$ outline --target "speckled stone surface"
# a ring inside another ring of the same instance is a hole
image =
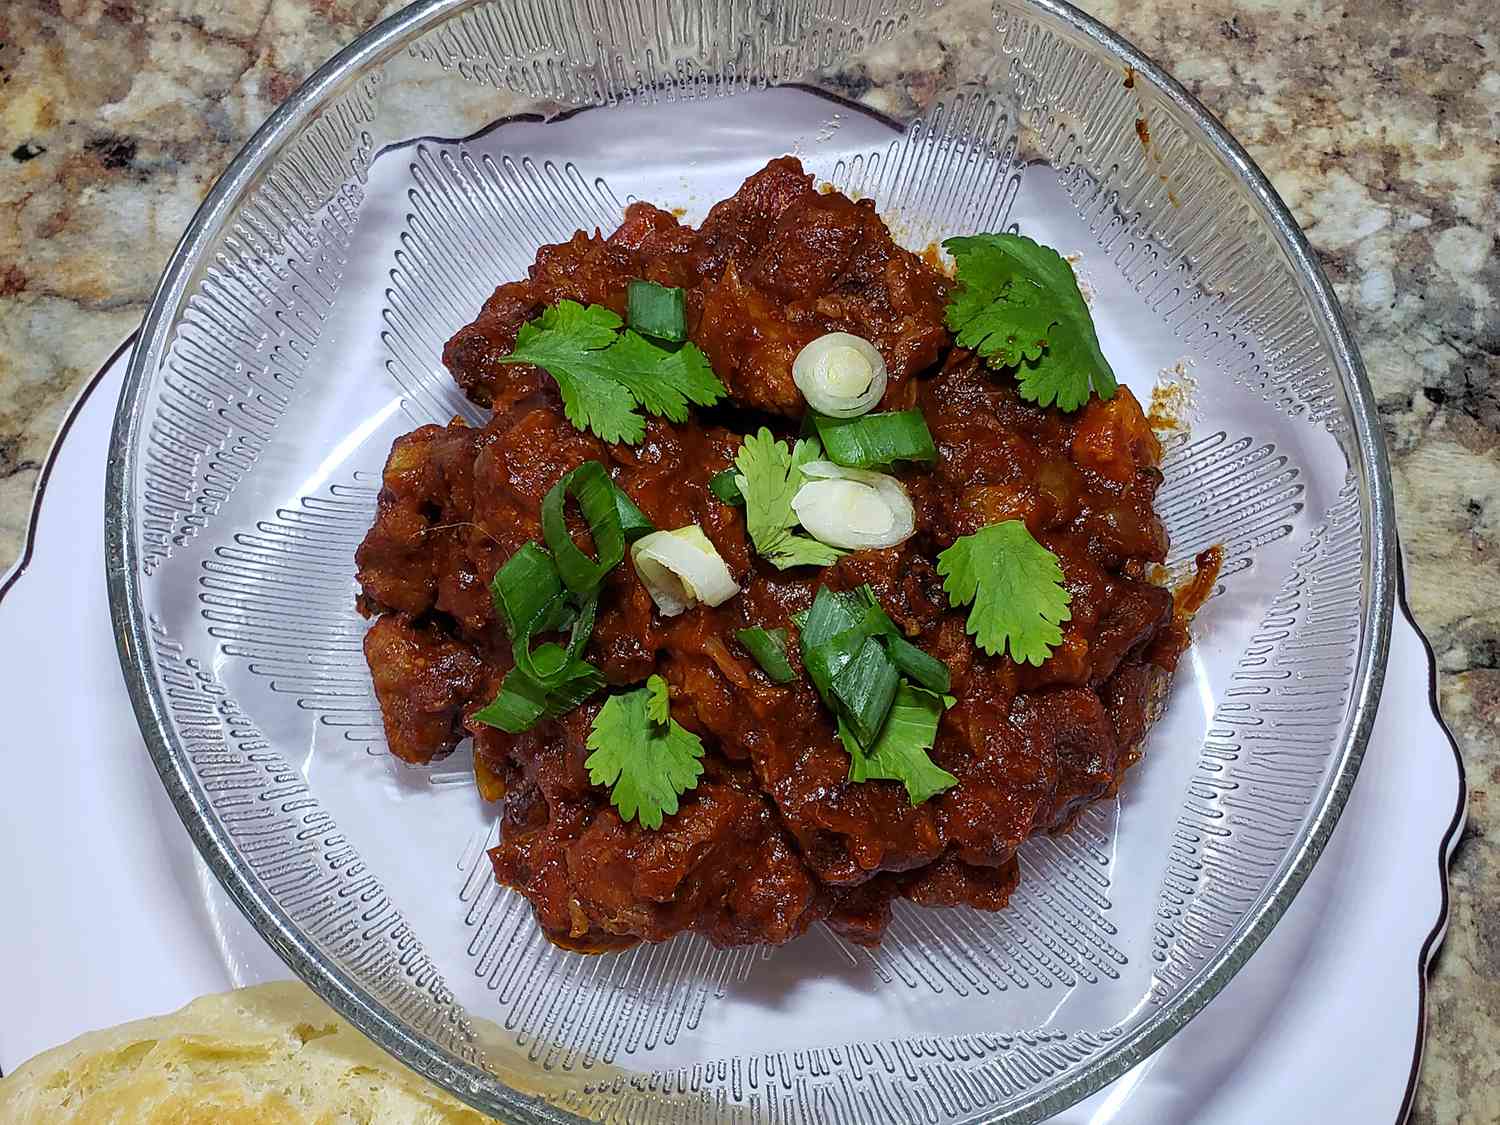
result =
[[[1500,896],[1500,808],[1490,805],[1500,766],[1500,293],[1500,20],[1492,0],[1421,6],[1406,0],[1090,0],[1082,5],[1159,60],[1229,126],[1271,178],[1322,255],[1364,353],[1391,449],[1411,606],[1438,654],[1443,711],[1464,753],[1472,791],[1469,826],[1452,871],[1453,913],[1429,994],[1430,1040],[1414,1121],[1465,1125],[1500,1121]],[[160,269],[200,199],[246,137],[311,69],[395,5],[369,0],[9,0],[0,6],[0,568],[10,564],[20,547],[40,462],[75,391],[140,319]],[[984,8],[971,0],[949,0],[957,27],[981,23]],[[917,97],[934,76],[912,71],[901,76]]]

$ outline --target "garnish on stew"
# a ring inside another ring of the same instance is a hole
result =
[[[954,258],[959,285],[947,312],[947,322],[960,346],[971,348],[996,367],[1014,370],[1021,396],[1042,406],[1055,404],[1063,411],[1077,410],[1094,392],[1106,400],[1118,389],[1115,377],[1099,346],[1093,322],[1070,264],[1055,250],[1018,234],[982,234],[948,239],[942,245]]]
[[[610,787],[610,799],[624,821],[635,819],[645,828],[660,828],[664,816],[677,813],[680,795],[695,788],[703,771],[704,748],[700,739],[669,718],[667,685],[660,676],[652,675],[641,689],[609,697],[595,718],[586,745],[592,752],[585,762],[592,784]]]
[[[608,308],[563,299],[520,328],[513,351],[499,362],[532,364],[546,370],[557,384],[568,419],[580,429],[590,430],[605,441],[637,444],[644,438],[644,421],[636,406],[679,423],[687,419],[689,403],[705,407],[718,401],[727,393],[697,346],[688,343],[675,350],[662,347],[629,328],[620,333],[622,319]]]

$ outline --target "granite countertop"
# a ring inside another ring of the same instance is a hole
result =
[[[1403,0],[1085,0],[1084,6],[1160,61],[1231,128],[1270,177],[1318,249],[1364,353],[1390,447],[1411,607],[1438,654],[1442,708],[1465,756],[1472,791],[1469,824],[1452,869],[1453,912],[1430,992],[1428,1048],[1415,1122],[1500,1121],[1500,834],[1500,808],[1488,805],[1500,762],[1500,360],[1500,66],[1500,36],[1490,0],[1422,9]],[[18,553],[40,464],[74,392],[139,322],[161,267],[202,196],[244,140],[306,73],[393,6],[375,0],[9,0],[0,11],[0,569]]]

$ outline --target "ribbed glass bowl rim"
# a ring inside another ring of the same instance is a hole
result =
[[[326,62],[274,112],[234,158],[191,220],[153,296],[127,373],[113,427],[106,483],[106,574],[112,622],[128,692],[154,765],[193,842],[232,899],[296,975],[354,1025],[402,1062],[482,1111],[519,1122],[564,1122],[582,1119],[507,1087],[486,1071],[409,1030],[351,975],[323,956],[241,864],[224,830],[215,820],[171,724],[162,688],[148,666],[149,639],[141,588],[141,562],[131,489],[141,454],[139,434],[148,390],[170,340],[174,310],[241,195],[266,163],[328,102],[433,26],[487,0],[419,0],[378,24]],[[1086,1097],[1139,1063],[1174,1035],[1228,983],[1282,917],[1319,857],[1346,803],[1374,721],[1388,649],[1395,585],[1392,487],[1382,433],[1365,370],[1332,291],[1304,235],[1265,176],[1225,128],[1176,81],[1125,39],[1063,0],[1006,0],[1091,42],[1138,74],[1163,95],[1237,177],[1311,296],[1315,315],[1325,329],[1350,406],[1353,433],[1362,465],[1372,548],[1366,563],[1373,606],[1371,629],[1355,663],[1350,735],[1338,749],[1335,770],[1304,836],[1262,901],[1244,918],[1220,955],[1156,1012],[1055,1085],[1044,1085],[1004,1112],[974,1115],[969,1125],[1037,1122]]]

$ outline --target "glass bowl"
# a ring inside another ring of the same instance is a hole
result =
[[[107,489],[109,590],[124,671],[154,763],[205,860],[259,931],[299,975],[374,1040],[464,1100],[507,1121],[1033,1122],[1085,1096],[1165,1043],[1236,973],[1284,911],[1321,851],[1352,786],[1380,689],[1393,597],[1391,486],[1370,390],[1330,290],[1297,226],[1240,146],[1162,70],[1099,24],[1057,0],[927,3],[914,0],[427,1],[393,15],[322,67],[243,148],[193,219],[151,305],[118,410]],[[369,523],[391,439],[421,423],[477,414],[443,372],[440,348],[499,282],[522,276],[538,245],[616,222],[632,198],[679,208],[691,222],[769,158],[788,152],[841,190],[873,197],[901,242],[917,250],[948,235],[1017,227],[1077,258],[1106,354],[1143,402],[1155,393],[1174,413],[1159,503],[1179,569],[1216,542],[1226,561],[1161,716],[1119,800],[1093,805],[1070,834],[1029,841],[1021,886],[1007,911],[898,909],[883,946],[866,951],[819,930],[777,950],[717,950],[696,937],[589,958],[547,945],[523,900],[493,883],[484,852],[496,829],[463,752],[430,769],[403,768],[385,752],[355,614],[352,552]]]

